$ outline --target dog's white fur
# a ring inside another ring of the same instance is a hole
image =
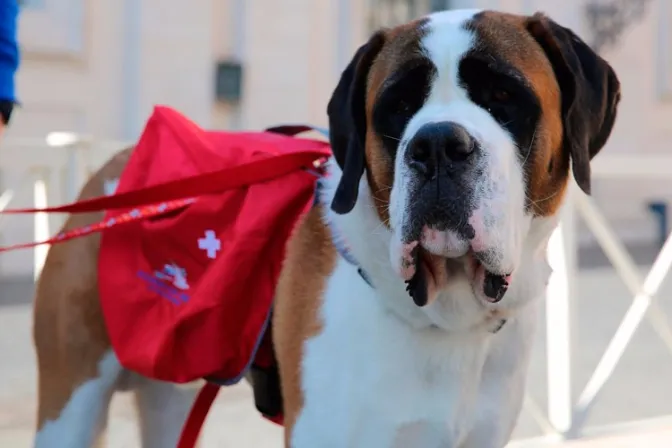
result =
[[[475,448],[502,447],[508,440],[521,408],[526,372],[537,316],[536,298],[541,298],[550,270],[545,261],[545,243],[553,225],[547,220],[534,227],[527,239],[517,276],[499,307],[503,309],[516,302],[517,312],[497,334],[491,334],[488,311],[477,303],[466,280],[452,285],[455,301],[443,297],[424,308],[417,307],[405,291],[405,285],[392,268],[386,256],[393,234],[381,226],[366,181],[361,181],[359,202],[348,216],[329,214],[328,218],[348,242],[352,251],[375,285],[373,290],[359,275],[356,268],[341,259],[328,282],[321,314],[324,331],[306,343],[302,367],[305,404],[293,432],[292,448],[317,447],[445,447]],[[340,173],[333,163],[333,174],[324,190],[325,202],[333,195]]]
[[[464,21],[470,19],[478,10],[458,10],[433,14],[427,26],[428,31],[422,42],[423,50],[437,68],[437,75],[425,104],[409,122],[401,138],[395,165],[395,175],[390,202],[390,215],[391,227],[395,229],[395,241],[390,255],[395,266],[399,265],[402,237],[401,232],[407,220],[413,219],[406,212],[410,205],[408,194],[417,178],[407,164],[405,156],[410,140],[423,125],[435,122],[454,122],[464,127],[480,146],[478,163],[481,176],[471,180],[476,187],[475,196],[471,199],[478,207],[469,220],[476,231],[477,238],[472,242],[459,238],[453,231],[445,231],[442,240],[450,242],[440,250],[453,257],[465,254],[470,246],[477,251],[495,247],[502,258],[499,268],[504,272],[513,272],[519,265],[523,241],[530,229],[531,217],[525,210],[525,179],[517,147],[511,135],[492,116],[489,112],[471,101],[465,88],[459,85],[458,76],[459,61],[474,45],[474,34],[461,26]]]
[[[104,446],[105,432],[107,426],[109,406],[114,393],[118,391],[134,390],[140,424],[140,437],[143,448],[163,448],[176,446],[184,423],[196,396],[197,389],[149,379],[124,370],[113,351],[109,351],[98,364],[98,376],[79,385],[58,417],[45,423],[37,433],[34,442],[34,448],[86,448],[94,446]]]
[[[325,218],[347,242],[353,254],[373,282],[374,290],[359,275],[356,268],[340,258],[327,284],[320,316],[324,330],[305,344],[302,368],[305,402],[293,431],[292,448],[361,447],[391,448],[416,447],[502,448],[508,441],[520,411],[527,368],[537,317],[537,305],[551,271],[545,259],[545,248],[556,218],[532,219],[525,210],[525,181],[515,143],[507,132],[496,123],[488,113],[469,101],[463,89],[457,85],[457,61],[472,45],[471,35],[459,25],[476,11],[443,12],[432,16],[423,46],[440,71],[425,105],[412,119],[403,136],[397,158],[390,210],[392,232],[379,221],[365,177],[360,183],[359,200],[350,214],[339,215],[329,212]],[[466,276],[452,279],[436,301],[421,309],[415,305],[405,290],[405,285],[387,256],[399,245],[399,229],[406,217],[406,189],[412,178],[402,162],[405,143],[424,123],[447,119],[465,126],[479,141],[485,152],[483,187],[478,197],[481,213],[490,213],[499,232],[486,231],[494,239],[486,243],[498,247],[515,270],[509,290],[501,303],[487,304],[475,295]],[[330,204],[342,172],[334,162],[323,190],[322,203]],[[497,334],[489,332],[501,317],[509,320]]]

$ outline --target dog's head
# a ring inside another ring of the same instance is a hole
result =
[[[419,306],[435,299],[457,274],[468,280],[476,297],[485,303],[498,302],[519,268],[527,239],[536,223],[552,218],[558,213],[571,173],[583,191],[590,193],[590,161],[604,145],[612,129],[620,96],[620,84],[612,68],[572,32],[541,14],[521,16],[488,11],[457,10],[437,13],[417,21],[377,33],[358,51],[344,72],[328,106],[332,149],[342,174],[330,207],[338,214],[349,214],[358,200],[360,182],[365,175],[378,218],[389,231],[391,262],[398,275],[409,282],[409,291]]]

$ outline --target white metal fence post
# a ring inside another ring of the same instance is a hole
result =
[[[47,185],[48,173],[43,169],[37,171],[33,187],[33,202],[35,208],[47,208]],[[42,212],[34,214],[34,241],[44,241],[48,239],[50,234],[49,225],[49,219],[48,214]],[[38,280],[47,255],[48,249],[48,245],[39,245],[34,248],[34,267],[33,272],[34,280]]]
[[[572,432],[578,436],[599,393],[610,377],[629,344],[672,266],[672,235],[668,238],[657,256],[649,272],[640,287],[636,289],[636,295],[630,307],[626,313],[578,400],[575,416],[575,428]],[[621,250],[627,256],[625,249],[619,249],[621,245],[615,235],[611,235],[609,228],[605,224],[600,233],[605,237],[604,247],[606,252],[613,251],[612,257],[618,261],[617,252]],[[603,218],[591,208],[590,202],[586,201],[582,206],[582,212],[585,218],[592,219],[593,225],[597,226]],[[625,261],[619,262],[628,268],[622,270],[634,277],[638,275],[637,267],[624,256]],[[653,321],[658,323],[655,329],[664,331],[660,337],[664,340],[668,328],[666,321]],[[621,278],[626,278],[626,274],[621,274]]]
[[[548,248],[549,263],[553,270],[547,290],[546,309],[548,411],[549,421],[559,433],[566,434],[572,424],[571,366],[572,338],[572,312],[573,284],[577,273],[576,238],[573,197],[577,193],[573,184],[570,184],[562,211],[560,224],[551,237]]]

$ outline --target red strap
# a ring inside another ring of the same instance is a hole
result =
[[[58,243],[90,234],[103,231],[112,227],[122,225],[173,212],[184,208],[198,200],[198,198],[188,198],[174,201],[168,201],[157,204],[153,204],[142,206],[107,219],[98,222],[93,224],[61,232],[46,240],[28,243],[23,243],[6,246],[0,246],[0,253],[14,250],[30,248],[40,245]]]
[[[177,448],[195,448],[202,428],[210,408],[216,397],[219,391],[220,387],[213,383],[207,382],[201,389],[192,407],[189,415],[185,423],[178,443]]]
[[[17,214],[41,212],[80,213],[125,208],[217,193],[222,191],[265,181],[288,174],[300,168],[315,168],[317,161],[325,157],[324,151],[315,150],[308,152],[287,153],[263,159],[246,164],[185,178],[115,195],[95,198],[59,206],[42,209],[35,209],[31,208],[6,210],[0,213],[11,214]]]

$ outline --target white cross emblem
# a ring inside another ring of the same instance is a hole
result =
[[[212,230],[207,230],[205,233],[205,238],[198,239],[198,245],[199,249],[207,251],[207,257],[212,259],[216,258],[217,251],[221,250],[221,242],[216,236],[215,232]]]

